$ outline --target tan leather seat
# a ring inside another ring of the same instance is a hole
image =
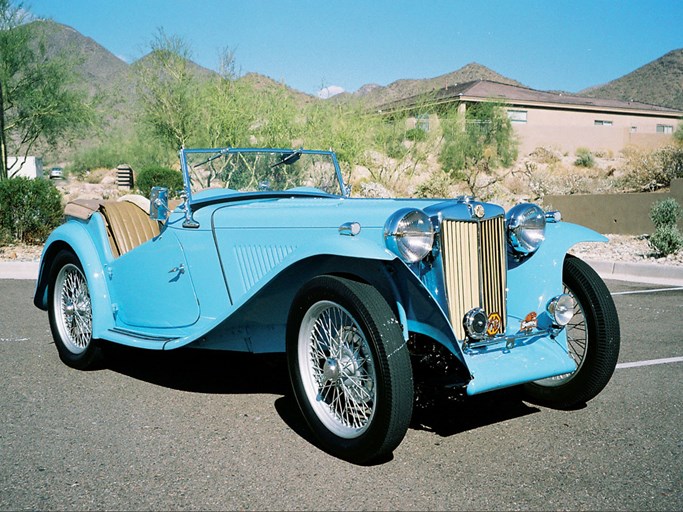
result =
[[[116,202],[108,201],[101,204],[100,209],[107,223],[110,244],[115,257],[122,255],[143,243],[159,235],[160,230],[158,222],[151,219],[145,211],[134,203],[127,201]]]

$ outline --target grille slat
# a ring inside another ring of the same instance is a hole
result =
[[[461,322],[465,314],[474,307],[483,307],[488,316],[495,312],[500,315],[501,324],[500,333],[504,332],[506,315],[506,258],[504,228],[504,218],[499,217],[478,222],[471,222],[444,220],[441,227],[445,284],[451,322],[459,339],[465,339],[465,333]]]

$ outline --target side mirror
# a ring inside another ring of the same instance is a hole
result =
[[[150,203],[150,210],[149,215],[152,220],[161,221],[165,221],[169,214],[168,201],[168,189],[163,187],[158,187],[156,186],[151,188]]]

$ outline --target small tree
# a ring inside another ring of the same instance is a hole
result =
[[[136,85],[141,121],[148,126],[159,140],[176,150],[186,145],[195,131],[198,105],[198,87],[196,78],[192,74],[190,58],[191,54],[189,47],[182,39],[176,36],[169,36],[161,28],[150,45],[151,53],[136,63],[135,68],[137,80]]]
[[[26,25],[27,18],[21,3],[15,5],[9,0],[0,0],[0,180],[14,176],[20,169],[23,159],[19,159],[9,168],[8,159],[10,152],[25,157],[30,153],[37,143],[41,141],[53,146],[77,133],[79,129],[92,124],[94,120],[94,110],[85,93],[77,88],[77,78],[73,64],[65,55],[49,56],[45,45],[35,24]]]
[[[455,177],[464,179],[472,195],[479,189],[486,190],[503,178],[491,174],[492,170],[498,167],[511,165],[517,157],[517,144],[511,124],[502,105],[492,101],[474,104],[468,108],[464,120],[461,114],[451,111],[447,113],[442,122],[443,144],[439,159],[444,170]]]
[[[235,67],[234,52],[227,47],[221,54],[220,59],[219,73],[201,87],[201,99],[199,109],[200,120],[197,137],[200,144],[209,147],[230,146],[234,147],[245,146],[249,144],[250,128],[255,122],[254,98],[253,91],[247,83],[238,79]]]

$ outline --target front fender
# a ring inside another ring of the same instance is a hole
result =
[[[605,242],[609,239],[586,227],[569,223],[547,223],[545,240],[535,254],[518,262],[511,257],[508,261],[508,311],[510,315],[523,317],[530,311],[543,310],[548,300],[562,292],[562,278],[563,264],[568,250],[577,243],[584,242]]]
[[[93,338],[102,338],[107,330],[113,327],[114,323],[111,301],[104,270],[97,247],[85,222],[73,220],[65,223],[53,231],[46,241],[41,257],[37,282],[34,297],[34,305],[43,310],[47,310],[48,304],[48,286],[54,258],[62,249],[70,250],[76,255],[82,265],[88,286],[92,304],[93,320]]]

